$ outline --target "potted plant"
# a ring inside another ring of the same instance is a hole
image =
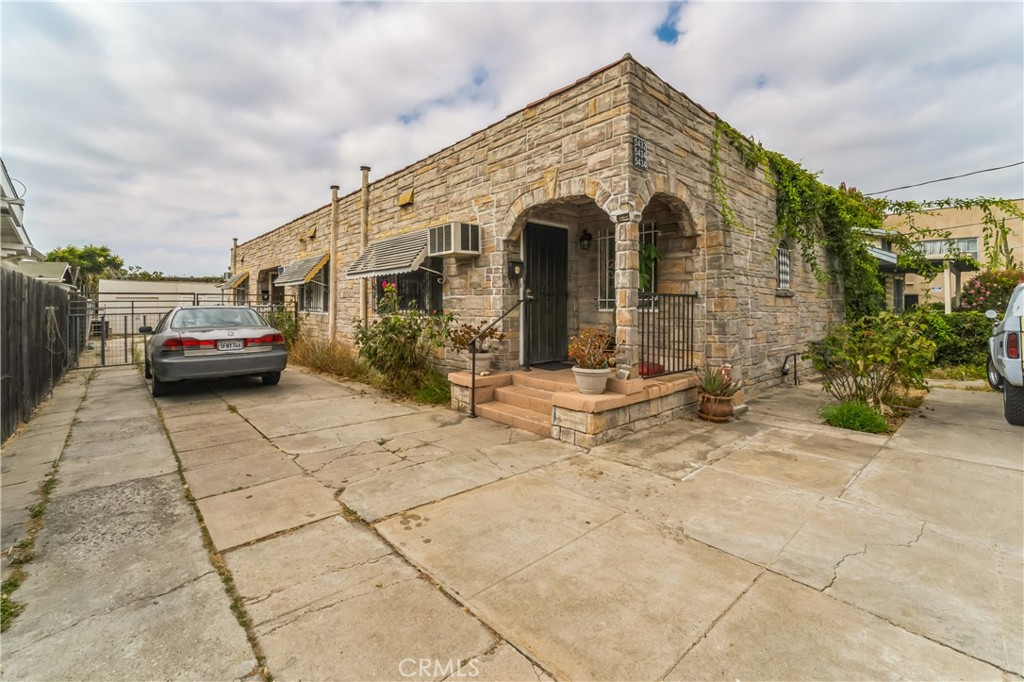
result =
[[[590,327],[581,330],[579,335],[571,337],[568,352],[568,357],[577,363],[572,368],[580,394],[600,394],[604,392],[609,377],[615,365],[615,359],[610,347],[612,336],[606,332]]]
[[[449,344],[453,351],[461,354],[468,367],[472,367],[472,351],[470,345],[474,338],[479,337],[476,342],[476,360],[475,365],[477,371],[485,371],[490,369],[494,354],[489,350],[494,344],[504,339],[504,335],[495,326],[483,331],[485,325],[481,323],[476,325],[463,322],[451,328],[448,334]]]
[[[733,397],[740,387],[740,382],[733,378],[730,364],[724,364],[720,366],[707,365],[696,370],[699,383],[700,397],[698,416],[708,421],[719,422],[728,421],[733,415]]]

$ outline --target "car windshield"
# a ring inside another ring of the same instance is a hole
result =
[[[189,308],[178,311],[172,320],[171,327],[177,329],[200,328],[249,327],[265,326],[265,322],[253,310],[242,308],[210,308]]]

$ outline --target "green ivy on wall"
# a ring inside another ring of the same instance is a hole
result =
[[[991,264],[1009,259],[1007,244],[1008,227],[996,217],[995,210],[1024,219],[1024,213],[1010,200],[984,197],[917,202],[868,197],[855,188],[829,186],[818,180],[818,174],[809,172],[799,164],[745,137],[723,120],[718,119],[711,149],[711,182],[725,225],[741,231],[747,230],[731,206],[721,171],[720,140],[724,137],[738,152],[746,168],[764,168],[766,181],[775,188],[777,221],[772,236],[777,243],[786,238],[799,248],[802,258],[821,284],[836,278],[842,287],[846,317],[851,320],[880,312],[884,307],[884,288],[878,276],[877,262],[866,247],[879,236],[868,231],[885,230],[885,238],[898,256],[898,267],[932,277],[943,267],[941,261],[928,260],[914,245],[925,239],[950,239],[949,231],[922,227],[915,222],[915,216],[942,208],[980,208],[983,212],[983,236],[986,259]],[[883,228],[883,220],[890,214],[902,215],[904,231]],[[823,247],[830,261],[822,264],[818,253]],[[950,242],[950,257],[963,257]]]

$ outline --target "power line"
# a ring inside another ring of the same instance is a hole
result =
[[[865,196],[871,196],[899,190],[907,189],[950,180],[962,178],[970,176],[1024,165],[1024,160],[1018,162],[1002,166],[975,171],[958,175],[941,178],[915,184],[907,185],[869,193],[865,193]]]

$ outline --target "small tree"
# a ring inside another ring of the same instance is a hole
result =
[[[124,265],[123,259],[112,252],[109,247],[90,244],[82,247],[71,245],[54,249],[46,254],[46,260],[52,262],[66,262],[80,270],[84,288],[86,294],[91,296],[97,294],[98,280],[105,274],[116,275]]]
[[[936,345],[922,333],[922,325],[912,317],[903,317],[889,313],[882,313],[877,316],[864,318],[835,327],[822,341],[809,344],[803,357],[812,361],[814,368],[823,375],[823,389],[841,402],[856,400],[881,408],[891,402],[896,388],[926,388],[925,375],[936,352]]]

